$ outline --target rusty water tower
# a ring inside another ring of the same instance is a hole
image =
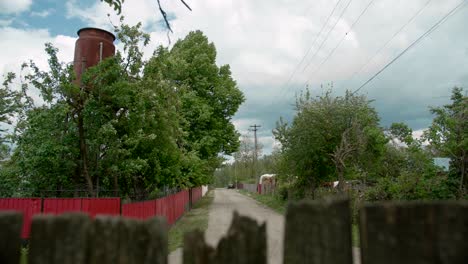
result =
[[[88,68],[97,65],[101,61],[106,58],[115,55],[115,47],[113,43],[116,37],[111,33],[105,30],[96,28],[86,27],[86,28],[79,29],[77,33],[79,37],[76,42],[75,46],[74,61],[74,69],[76,76],[77,82],[80,82],[82,73]]]

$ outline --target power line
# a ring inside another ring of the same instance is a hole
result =
[[[380,54],[387,45],[398,35],[418,16],[422,13],[422,12],[429,4],[432,0],[428,0],[422,8],[421,8],[396,32],[395,32],[391,38],[387,40],[387,41],[382,47],[378,49],[376,53],[358,70],[353,73],[348,79],[348,80],[353,78],[353,77],[359,73],[364,69],[376,58],[378,54]]]
[[[319,32],[316,36],[309,48],[302,58],[293,71],[286,82],[283,86],[284,87],[283,90],[288,86],[290,82],[293,78],[299,68],[309,54],[317,40],[323,31],[325,27],[328,23],[330,19],[335,11],[339,4],[342,0],[338,0],[334,7],[332,11],[327,18],[326,22],[323,25]]]
[[[320,50],[328,38],[330,34],[336,26],[353,0],[350,0],[343,10],[342,11],[340,15],[333,26],[328,32],[325,38],[322,42],[319,47],[314,54],[308,64],[304,67],[302,72],[303,72],[309,67],[313,60]]]
[[[451,16],[460,10],[466,2],[466,0],[463,0],[454,8],[428,30],[412,43],[398,55],[387,64],[380,70],[364,83],[357,89],[351,94],[355,94],[357,92],[362,88],[369,83],[392,64],[409,50],[430,34],[439,26],[443,23]]]
[[[368,10],[371,5],[375,0],[370,0],[366,7],[364,9],[353,23],[350,28],[349,31],[346,32],[341,39],[337,44],[331,51],[327,56],[316,69],[312,74],[313,75],[318,72],[321,68],[323,64],[325,64],[334,53],[336,50],[342,43],[346,37],[352,30],[354,27],[359,21],[364,14]]]

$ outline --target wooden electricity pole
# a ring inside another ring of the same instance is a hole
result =
[[[253,164],[253,173],[255,178],[257,177],[256,174],[256,168],[258,156],[258,151],[257,134],[258,128],[262,127],[261,126],[256,124],[253,125],[249,127],[251,127],[254,129],[250,129],[254,132],[254,145],[255,151],[254,149]]]

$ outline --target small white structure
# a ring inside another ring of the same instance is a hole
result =
[[[262,184],[265,178],[266,179],[271,179],[275,177],[277,175],[275,174],[264,174],[262,175],[261,175],[259,180],[259,184]]]
[[[205,196],[208,191],[208,186],[207,185],[203,185],[202,188],[202,196]]]
[[[258,192],[262,194],[271,194],[275,192],[276,186],[276,174],[264,174],[260,176],[259,183]]]

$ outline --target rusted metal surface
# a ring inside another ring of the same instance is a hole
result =
[[[77,33],[79,37],[75,44],[74,65],[74,70],[76,75],[76,79],[78,82],[81,80],[81,76],[85,69],[96,65],[102,60],[109,57],[114,56],[115,52],[115,47],[113,43],[115,36],[111,33],[107,31],[101,29],[95,28],[81,28]]]

